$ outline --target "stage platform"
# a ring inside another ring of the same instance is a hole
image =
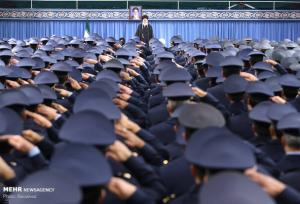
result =
[[[198,37],[203,38],[208,38],[216,36],[222,39],[240,39],[250,36],[258,39],[267,38],[271,40],[281,40],[285,38],[289,38],[295,41],[300,35],[300,10],[202,10],[144,10],[143,13],[148,15],[154,30],[155,37],[167,39],[174,35],[181,35],[186,40],[192,40]],[[69,9],[65,10],[59,9],[46,9],[0,9],[0,37],[14,37],[20,39],[25,39],[32,36],[39,37],[55,35],[67,35],[83,37],[84,29],[86,20],[89,20],[91,32],[95,32],[104,37],[113,36],[117,38],[122,37],[131,38],[134,34],[139,21],[128,21],[128,10],[91,10]]]

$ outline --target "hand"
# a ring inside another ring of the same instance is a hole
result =
[[[273,65],[271,66],[275,66],[279,63],[274,60],[270,59],[269,59],[265,61],[267,63]]]
[[[118,128],[121,127],[117,125],[117,128],[115,128],[115,133],[122,137],[125,141],[125,142],[129,147],[134,148],[143,148],[145,145],[145,141],[140,138],[134,133],[125,128]]]
[[[31,72],[33,76],[37,76],[40,72],[41,71],[33,70]]]
[[[79,90],[82,89],[80,85],[76,80],[71,77],[68,77],[68,79],[72,88],[75,90]]]
[[[94,77],[94,75],[89,73],[83,73],[81,74],[83,79],[84,81],[85,79],[85,81],[89,79],[89,77]]]
[[[206,96],[207,94],[207,92],[206,92],[201,89],[197,87],[192,87],[192,91],[198,96],[202,98]]]
[[[116,98],[114,99],[113,100],[113,101],[115,104],[116,105],[121,109],[125,109],[128,105],[128,101],[127,103],[126,101]]]
[[[257,81],[258,80],[257,77],[256,77],[253,75],[249,73],[245,72],[240,72],[240,76],[244,78],[245,80],[250,81]]]
[[[7,141],[14,149],[23,153],[29,153],[34,147],[34,145],[21,136],[19,135],[3,135],[5,136],[1,136],[0,141]]]
[[[93,59],[86,59],[83,61],[89,64],[97,64],[98,61]]]
[[[44,137],[30,129],[22,131],[22,136],[29,141],[34,144],[41,142],[44,138]]]
[[[139,61],[143,63],[144,61],[145,63],[145,59],[139,56],[136,56],[135,59],[137,59]]]
[[[14,65],[19,63],[19,61],[17,59],[13,58],[11,58],[10,61],[10,65]]]
[[[64,113],[68,111],[68,109],[67,109],[63,106],[57,103],[54,103],[54,101],[51,105],[52,107],[56,109],[59,113]]]
[[[33,80],[31,79],[26,80],[29,82],[27,83],[34,85],[35,84]]]
[[[30,83],[22,79],[19,79],[17,80],[19,84],[24,85],[28,85]]]
[[[54,86],[54,90],[58,92],[61,96],[66,97],[68,97],[73,93],[71,92],[61,88],[55,88]]]
[[[131,78],[129,74],[129,73],[122,71],[121,70],[120,75],[121,79],[127,81],[131,80]]]
[[[131,96],[130,95],[125,93],[120,93],[122,94],[117,94],[118,98],[123,99],[121,100],[128,101],[129,100]]]
[[[135,70],[128,68],[126,69],[129,74],[134,77],[135,77],[139,76],[139,72],[138,74]]]
[[[112,59],[112,57],[108,55],[99,55],[99,61],[107,62],[108,61]]]
[[[143,65],[143,61],[139,60],[136,58],[131,60],[130,59],[130,63],[134,66],[137,67],[141,67],[139,66]]]
[[[20,84],[18,82],[10,80],[5,80],[6,84],[7,85],[11,88],[16,88],[20,87]]]
[[[114,54],[115,52],[110,46],[109,48],[108,46],[107,51]],[[109,57],[113,58],[115,57],[111,56]]]
[[[44,116],[49,120],[52,121],[50,120],[55,120],[55,119],[58,115],[57,110],[51,107],[47,106],[43,104],[39,104],[37,107],[37,112]]]
[[[177,68],[183,68],[185,67],[181,65],[176,62],[175,61],[175,59],[173,63],[175,63],[175,64]]]
[[[54,51],[58,51],[57,52],[64,50],[64,48],[59,47],[55,47]]]
[[[52,127],[52,123],[47,119],[41,115],[27,110],[24,111],[25,116],[32,118],[34,121],[35,122],[42,127],[46,128],[50,128]]]
[[[270,98],[272,102],[273,101],[274,103],[281,104],[285,104],[286,102],[286,100],[279,96],[274,96]]]
[[[275,197],[282,193],[285,189],[286,188],[285,184],[281,182],[270,176],[265,175],[256,171],[257,170],[250,169],[248,170],[246,170],[245,174],[253,181],[262,187],[264,191],[266,191],[270,196]]]
[[[0,159],[0,174],[5,180],[9,180],[15,178],[16,175],[14,171],[1,156]]]
[[[132,62],[129,62],[131,63],[129,64],[135,68],[139,68],[139,67],[136,63]],[[127,67],[126,69],[128,69]]]
[[[136,186],[120,178],[114,177],[112,177],[107,187],[110,192],[116,195],[119,199],[124,200],[128,199],[129,198],[136,192],[137,188]]]
[[[119,43],[115,43],[114,46],[114,48],[118,49],[122,47]]]
[[[83,82],[79,82],[79,86],[80,84],[81,88],[86,89],[90,86],[89,85]]]
[[[139,43],[141,44],[136,44],[136,48],[140,48],[145,44],[143,43]]]
[[[121,84],[119,84],[119,89],[121,90],[118,90],[122,93],[125,93],[131,95],[133,92],[133,90],[126,86]]]
[[[125,114],[121,113],[121,118],[118,120],[117,120],[115,124],[127,129],[133,132],[134,133],[136,133],[140,131],[141,129],[141,127],[137,124],[129,119]]]
[[[115,144],[110,145],[106,150],[106,156],[116,161],[121,162],[126,162],[132,155],[132,153],[127,146],[120,141],[117,140],[113,143]]]

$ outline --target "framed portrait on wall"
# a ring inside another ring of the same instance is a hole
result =
[[[129,9],[129,19],[132,20],[141,20],[142,14],[142,6],[130,6]]]

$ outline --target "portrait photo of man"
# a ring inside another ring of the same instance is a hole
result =
[[[141,20],[142,14],[142,7],[140,6],[130,6],[129,9],[129,19],[132,20]]]

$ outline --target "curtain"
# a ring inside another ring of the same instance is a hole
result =
[[[186,41],[191,41],[199,37],[205,39],[218,36],[221,39],[242,39],[245,37],[251,37],[255,39],[259,39],[266,38],[270,40],[281,40],[288,38],[295,40],[300,36],[300,21],[257,21],[253,20],[247,21],[242,20],[238,21],[234,20],[204,21],[179,20],[175,21],[169,20],[154,20],[150,22],[153,27],[155,37],[159,38],[163,38],[168,42],[173,35],[181,35]],[[0,19],[0,38],[7,37],[14,37],[18,39],[25,39],[31,37],[41,37],[53,35],[67,35],[83,37],[85,25],[85,21],[79,20],[15,20],[17,19],[6,20]],[[95,32],[104,37],[112,36],[116,38],[124,37],[129,40],[134,35],[139,22],[128,21],[124,20],[107,20],[90,20],[90,31]]]

